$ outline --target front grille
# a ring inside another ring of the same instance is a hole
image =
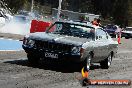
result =
[[[72,45],[69,45],[60,43],[50,42],[46,41],[42,41],[38,40],[40,41],[35,41],[35,47],[39,49],[49,50],[52,51],[63,52],[67,52],[67,53],[71,51],[71,49]]]

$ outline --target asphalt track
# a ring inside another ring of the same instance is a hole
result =
[[[37,66],[30,66],[27,61],[26,54],[24,51],[0,51],[0,88],[82,88],[82,86],[80,84],[78,79],[81,77],[81,71],[78,64],[72,63],[63,63],[47,62],[43,61]],[[130,39],[121,39],[121,43],[123,43],[119,45],[119,49],[117,55],[113,60],[111,67],[108,69],[101,69],[99,65],[97,64],[96,64],[91,68],[89,76],[90,79],[128,79],[132,80],[132,40]],[[128,86],[89,86],[89,88],[132,88],[132,85]],[[8,36],[10,35],[6,36],[4,34],[4,37],[8,38],[8,37],[12,38],[16,38],[17,37]],[[21,39],[21,37],[17,38],[20,39]]]

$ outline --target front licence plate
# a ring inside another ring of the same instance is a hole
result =
[[[45,57],[54,58],[58,58],[58,54],[51,53],[45,52]]]

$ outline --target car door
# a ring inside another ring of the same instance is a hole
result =
[[[101,43],[102,41],[102,45],[104,52],[102,55],[103,55],[103,58],[101,59],[106,59],[108,57],[109,53],[109,45],[110,43],[108,39],[107,33],[101,28],[100,29],[102,38]],[[98,29],[97,28],[97,30],[98,30]]]
[[[106,32],[101,29],[103,28],[97,28],[96,31],[96,38],[95,43],[96,41],[96,47],[94,53],[95,51],[97,60],[98,61],[105,59],[108,55],[108,51],[109,43],[108,41]]]

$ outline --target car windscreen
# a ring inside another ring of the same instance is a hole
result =
[[[81,37],[86,38],[94,38],[95,33],[94,32],[94,28],[87,26],[76,24],[65,23],[61,22],[63,23],[59,22],[61,23],[55,23],[48,31],[49,33],[52,29],[52,33],[63,35],[65,35],[77,37],[80,37],[83,38]]]

